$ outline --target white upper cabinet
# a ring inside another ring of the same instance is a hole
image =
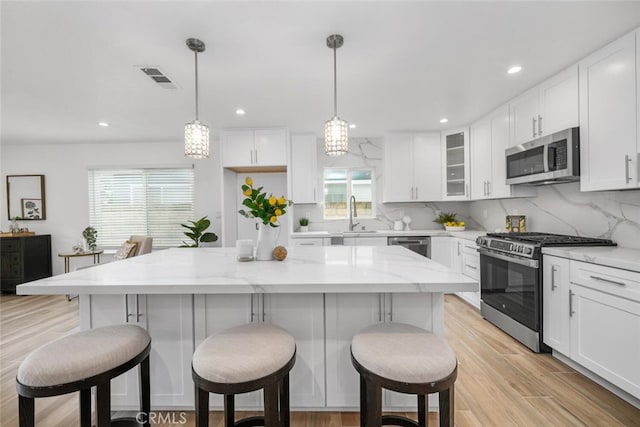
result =
[[[235,168],[236,167],[267,167],[282,166],[286,167],[287,163],[287,141],[288,133],[286,129],[280,128],[273,128],[271,129],[250,129],[226,130],[221,132],[221,149],[222,163],[223,167]]]
[[[296,204],[312,204],[317,203],[318,199],[317,182],[318,182],[317,169],[317,137],[313,134],[306,134],[302,135],[292,135],[291,140],[291,161],[290,170],[292,195],[291,198]]]
[[[511,146],[517,145],[569,128],[578,126],[579,119],[578,114],[579,103],[578,98],[578,66],[572,66],[519,96],[510,102],[511,130]]]
[[[640,56],[637,51],[637,32],[626,35],[589,56],[579,63],[580,71],[580,101],[581,191],[588,191],[637,188],[640,186],[638,158],[638,135],[640,123],[637,98],[638,76],[636,65],[640,66]]]
[[[442,163],[444,168],[443,173],[443,200],[466,200],[470,198],[469,179],[469,128],[463,128],[442,133]]]
[[[385,139],[384,176],[384,203],[395,202],[434,201],[441,200],[441,173],[440,136],[436,133],[389,133]]]
[[[470,182],[471,190],[471,199],[476,200],[485,199],[519,197],[528,197],[536,195],[536,189],[528,186],[515,186],[505,184],[506,172],[505,151],[509,145],[509,132],[510,128],[509,117],[509,106],[505,105],[470,126],[470,150],[471,178]]]

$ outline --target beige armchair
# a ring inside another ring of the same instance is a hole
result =
[[[136,235],[132,235],[129,239],[129,241],[137,244],[135,248],[133,253],[128,256],[131,257],[146,254],[152,252],[152,247],[153,237]]]

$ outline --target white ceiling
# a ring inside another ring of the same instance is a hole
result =
[[[392,1],[330,2],[98,1],[1,1],[1,143],[182,141],[184,123],[194,119],[194,58],[184,41],[191,36],[202,39],[208,48],[199,57],[200,91],[200,120],[215,130],[230,127],[286,126],[293,131],[311,131],[321,135],[323,123],[333,115],[333,56],[324,39],[335,32],[345,37],[345,45],[338,50],[338,114],[358,126],[350,135],[374,137],[391,130],[436,130],[466,124],[630,30],[640,26],[640,2],[402,2]],[[135,66],[158,66],[180,87],[176,90],[161,89]],[[517,75],[506,75],[506,68],[517,63],[525,68]],[[239,106],[247,110],[244,118],[234,115]],[[111,123],[107,129],[97,126],[99,120]],[[448,125],[439,124],[440,117],[450,118]]]

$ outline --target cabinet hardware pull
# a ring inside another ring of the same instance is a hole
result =
[[[256,164],[260,163],[258,161],[258,151],[259,150],[255,149],[255,164]]]
[[[139,295],[136,294],[136,319],[138,323],[140,321],[140,317],[141,317],[145,314],[141,314],[140,311],[139,299]]]
[[[418,200],[419,199],[418,192],[419,189],[416,185],[415,190],[415,200]]]
[[[314,186],[313,193],[313,201],[317,201],[316,198],[316,189]]]
[[[538,115],[538,134],[539,136],[542,135],[542,119],[541,115]]]
[[[462,254],[461,253],[461,242],[458,241],[457,243],[458,255]]]
[[[389,294],[389,321],[392,322],[393,320],[393,294]]]
[[[556,266],[552,266],[551,269],[551,289],[552,291],[556,289],[557,285],[555,283],[555,278]]]
[[[469,264],[465,264],[466,266],[467,267],[474,270],[477,270],[477,267]]]
[[[491,181],[487,181],[487,186],[488,192],[487,190],[487,195],[490,196],[492,192],[492,185]]]
[[[627,184],[631,181],[630,172],[630,168],[629,166],[631,161],[631,157],[629,155],[625,155],[625,183],[627,183]]]
[[[626,286],[626,283],[623,282],[615,281],[597,276],[592,275],[588,276],[592,279],[609,283],[614,284],[621,286]]]
[[[300,243],[300,246],[314,246],[314,243]]]
[[[572,317],[575,312],[573,310],[573,297],[575,294],[571,291],[569,291],[569,316]]]
[[[378,321],[381,322],[382,322],[382,315],[383,311],[382,296],[384,294],[379,294],[379,304]]]
[[[467,184],[465,184],[465,197],[469,195],[469,185]]]
[[[536,135],[536,119],[534,116],[532,119],[532,132],[534,138]]]
[[[263,293],[260,297],[261,297],[262,313],[262,322],[266,321],[265,320],[266,313],[265,312],[265,297]]]
[[[250,152],[250,164],[252,165],[254,164],[253,157],[253,151],[255,150],[251,149]]]
[[[129,312],[129,306],[128,295],[125,294],[125,312],[126,316],[125,321],[127,324],[129,320],[129,318],[133,316],[133,314]]]
[[[485,197],[487,194],[487,181],[483,181],[484,195]]]
[[[254,320],[255,315],[254,308],[254,294],[251,294],[250,297],[250,309],[251,317],[250,322],[252,323]]]

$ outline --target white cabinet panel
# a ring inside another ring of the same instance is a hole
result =
[[[443,200],[466,200],[470,198],[469,179],[469,132],[468,128],[464,128],[443,132],[442,137],[442,161],[443,167],[442,184]]]
[[[222,163],[224,167],[231,166],[244,166],[253,164],[254,148],[254,134],[252,130],[230,130],[228,131],[222,131],[220,138]]]
[[[532,140],[537,137],[537,130],[536,123],[539,112],[539,92],[538,88],[533,88],[511,101],[510,104],[512,142],[511,145],[518,145]]]
[[[317,203],[318,199],[317,183],[318,179],[317,172],[317,140],[316,136],[312,134],[306,135],[293,135],[291,139],[291,157],[290,178],[292,193],[291,199],[296,204],[310,204]]]
[[[636,397],[640,397],[640,332],[640,302],[625,299],[577,285],[572,285],[571,350],[571,358],[585,367]]]
[[[294,247],[297,246],[324,246],[324,238],[297,238],[295,239],[291,239],[291,241]]]
[[[254,132],[255,153],[254,164],[260,166],[278,166],[287,165],[287,131],[284,129],[256,129]]]
[[[581,150],[581,191],[587,191],[637,188],[640,184],[638,177],[638,134],[637,90],[638,78],[636,67],[637,56],[635,33],[631,33],[599,50],[580,62],[580,128]]]
[[[276,128],[271,129],[249,129],[227,130],[222,131],[220,138],[221,148],[222,166],[231,168],[238,167],[254,167],[285,166],[288,164],[287,159],[287,143],[288,133],[286,129]]]
[[[543,289],[542,293],[543,299],[543,323],[543,342],[555,350],[567,356],[570,356],[571,346],[570,337],[571,339],[569,308],[570,276],[570,263],[568,259],[545,255],[543,258]]]
[[[453,247],[456,243],[456,239],[452,237],[448,236],[431,236],[431,259],[450,268],[452,267],[452,263]]]

